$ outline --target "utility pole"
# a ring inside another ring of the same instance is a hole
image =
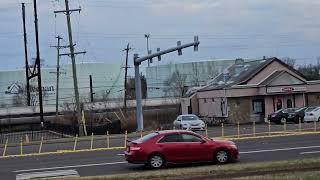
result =
[[[180,41],[177,42],[177,47],[170,48],[166,50],[160,51],[160,48],[157,48],[157,52],[152,54],[150,52],[148,56],[141,57],[140,58],[138,54],[134,54],[135,77],[135,81],[136,99],[136,118],[138,127],[137,128],[138,131],[143,131],[143,118],[142,105],[141,100],[142,102],[141,91],[141,82],[139,68],[139,67],[143,61],[150,60],[150,62],[152,62],[152,58],[157,57],[159,62],[161,59],[161,55],[167,54],[176,51],[178,51],[178,55],[182,55],[182,49],[194,46],[194,51],[198,51],[198,47],[200,43],[197,36],[194,37],[194,41],[195,42],[182,45]]]
[[[34,14],[35,22],[34,20],[35,25],[35,29],[36,45],[36,57],[35,66],[37,66],[37,70],[38,84],[39,97],[40,113],[40,118],[41,128],[45,127],[44,126],[43,108],[42,92],[41,75],[41,70],[40,53],[39,43],[38,26],[37,8],[37,4],[36,0],[34,0]],[[35,71],[35,68],[34,69]]]
[[[128,43],[126,48],[122,51],[126,51],[126,56],[125,71],[125,75],[124,90],[124,110],[126,114],[127,112],[127,79],[128,63],[128,57],[129,51],[133,48],[130,48],[130,44]]]
[[[69,46],[60,46],[60,40],[64,39],[60,36],[55,37],[57,38],[57,46],[52,46],[50,47],[55,47],[57,50],[57,63],[56,72],[50,72],[52,73],[56,73],[56,120],[58,120],[59,106],[59,80],[60,74],[63,74],[60,71],[60,49],[66,48]]]
[[[94,97],[92,96],[96,93],[93,92],[93,88],[92,75],[89,75],[90,85],[90,102],[94,102]]]
[[[144,37],[146,38],[147,48],[147,54],[151,54],[149,50],[149,42],[150,34],[145,34]],[[149,62],[152,60],[148,60],[148,67],[150,67],[150,63],[151,63],[153,62]]]
[[[54,13],[65,13],[65,14],[67,18],[67,25],[68,29],[69,43],[70,53],[68,54],[61,54],[61,56],[64,55],[68,55],[71,57],[73,74],[74,91],[76,104],[77,117],[79,128],[79,136],[83,136],[84,134],[83,124],[81,120],[81,110],[79,96],[78,84],[77,75],[76,64],[75,55],[78,54],[82,54],[86,52],[81,52],[75,53],[75,52],[72,35],[71,21],[70,14],[75,11],[78,11],[80,14],[81,9],[69,9],[69,4],[68,0],[65,0],[65,2],[66,10],[58,11],[54,11]]]
[[[27,105],[29,106],[31,105],[30,98],[31,100],[30,91],[29,74],[29,69],[28,58],[27,41],[26,27],[25,12],[25,3],[22,3],[22,9],[23,25],[24,42],[24,46],[25,62],[25,67],[26,79],[26,83],[27,99]]]

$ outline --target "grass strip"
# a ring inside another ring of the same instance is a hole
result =
[[[169,169],[143,171],[134,173],[123,174],[103,176],[85,177],[75,179],[88,180],[125,180],[130,179],[130,180],[153,179],[195,179],[225,179],[244,178],[244,179],[253,177],[257,179],[262,179],[259,177],[268,177],[268,175],[271,179],[279,176],[275,174],[287,174],[291,176],[293,172],[301,172],[314,171],[320,168],[320,158],[313,158],[311,159],[290,160],[286,161],[263,162],[255,163],[244,163],[221,165],[209,165],[203,166],[199,165],[195,165],[191,167],[185,167]],[[278,177],[283,178],[283,175]],[[315,176],[318,174],[312,174]]]

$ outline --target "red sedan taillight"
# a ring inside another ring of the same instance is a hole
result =
[[[138,151],[142,148],[140,147],[131,147],[130,146],[129,151]]]

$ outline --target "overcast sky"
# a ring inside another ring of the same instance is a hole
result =
[[[266,56],[289,57],[297,59],[297,63],[301,64],[315,62],[316,57],[320,55],[319,49],[320,45],[320,0],[314,0],[182,0],[70,0],[71,9],[81,6],[82,10],[80,14],[76,12],[72,13],[73,33],[77,51],[87,50],[88,54],[77,56],[77,62],[96,62],[123,63],[125,56],[122,50],[129,41],[134,50],[130,53],[146,54],[146,44],[145,33],[150,33],[150,47],[153,51],[158,47],[163,49],[177,45],[176,41],[180,40],[184,43],[193,42],[193,35],[198,35],[201,42],[198,52],[193,52],[193,48],[184,51],[183,57],[173,54],[162,57],[162,63],[205,60],[210,58],[223,59],[246,58],[254,59]],[[0,0],[0,69],[16,69],[24,66],[24,54],[21,11],[21,0]],[[55,17],[53,11],[65,9],[64,0],[38,0],[39,21],[41,58],[45,59],[45,64],[52,65],[56,63],[56,50],[49,47],[56,44],[55,36],[60,35],[64,37],[63,45],[67,43],[67,33],[66,18],[64,14],[59,14]],[[25,0],[26,4],[29,58],[35,57],[33,5],[31,0]],[[71,62],[67,57],[62,57],[62,63]],[[129,61],[132,65],[132,55]]]

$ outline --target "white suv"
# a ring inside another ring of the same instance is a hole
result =
[[[197,116],[193,114],[187,114],[183,115],[179,115],[173,123],[174,127],[178,129],[195,130],[205,130],[205,123]]]

